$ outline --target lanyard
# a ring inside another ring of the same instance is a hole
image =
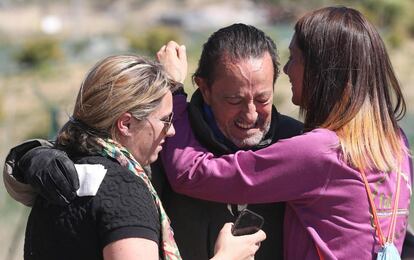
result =
[[[400,187],[401,173],[398,169],[397,173],[396,194],[394,201],[394,205],[392,211],[391,223],[389,228],[388,233],[386,240],[385,240],[379,221],[371,190],[365,174],[362,170],[361,175],[368,195],[369,201],[372,211],[376,233],[379,239],[379,242],[382,248],[387,243],[393,243],[395,235],[396,223],[398,207],[400,192]],[[320,260],[324,260],[324,258],[319,247],[315,243],[317,251]]]
[[[401,173],[398,169],[397,173],[396,194],[394,201],[394,205],[392,211],[391,223],[389,228],[388,233],[386,240],[385,239],[378,219],[377,212],[371,191],[365,174],[362,170],[361,173],[365,186],[368,195],[369,201],[374,219],[375,226],[377,235],[379,239],[380,244],[382,247],[387,243],[393,243],[394,238],[395,234],[397,214],[399,200],[400,192],[400,185]]]

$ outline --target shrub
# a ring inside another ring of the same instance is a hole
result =
[[[46,37],[41,37],[37,38],[33,38],[29,40],[23,44],[18,52],[15,56],[16,59],[19,64],[25,67],[34,68],[47,63],[57,61],[63,58],[63,52],[60,46],[60,42],[54,38]]]
[[[414,17],[412,16],[410,16],[410,17],[406,19],[407,28],[407,32],[410,37],[413,38],[414,38]],[[414,3],[413,6],[414,8]]]
[[[142,52],[150,56],[154,56],[161,46],[167,43],[168,41],[173,40],[181,43],[181,35],[178,29],[172,27],[162,26],[158,26],[150,29],[142,35],[136,35],[128,34],[127,38],[129,42],[129,45],[132,51]]]

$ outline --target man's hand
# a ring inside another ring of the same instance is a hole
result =
[[[186,49],[184,45],[178,45],[175,41],[171,41],[166,45],[162,46],[157,53],[157,59],[164,67],[169,76],[175,81],[180,83],[184,83],[184,81],[187,75],[188,66],[187,62]]]
[[[210,260],[233,259],[254,259],[254,255],[260,247],[260,242],[266,239],[266,234],[261,230],[251,235],[235,236],[231,234],[232,223],[226,223],[221,230],[216,241],[215,246],[215,256]]]
[[[40,146],[32,149],[20,158],[16,165],[17,169],[23,176],[24,182],[29,184],[34,188],[46,199],[52,203],[60,205],[66,205],[76,198],[76,192],[79,187],[79,181],[76,169],[73,163],[68,157],[65,152],[55,149]]]

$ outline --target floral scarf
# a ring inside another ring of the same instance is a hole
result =
[[[155,190],[150,181],[148,177],[141,166],[127,150],[121,145],[115,141],[109,138],[105,139],[98,138],[97,141],[102,147],[101,155],[112,158],[116,159],[122,166],[127,167],[130,171],[143,180],[146,184],[153,197],[159,213],[161,226],[162,243],[161,247],[163,254],[163,259],[168,260],[180,260],[182,259],[180,255],[179,250],[173,236],[173,232],[170,225],[170,221]]]

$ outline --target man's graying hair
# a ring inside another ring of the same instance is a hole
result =
[[[214,80],[214,69],[219,59],[224,55],[229,55],[230,59],[239,60],[246,59],[251,57],[258,58],[263,56],[267,52],[271,55],[274,70],[273,81],[274,84],[279,74],[279,61],[275,44],[271,38],[262,31],[253,26],[239,23],[218,30],[212,34],[204,45],[197,69],[192,78],[199,77],[205,79],[210,87]]]

